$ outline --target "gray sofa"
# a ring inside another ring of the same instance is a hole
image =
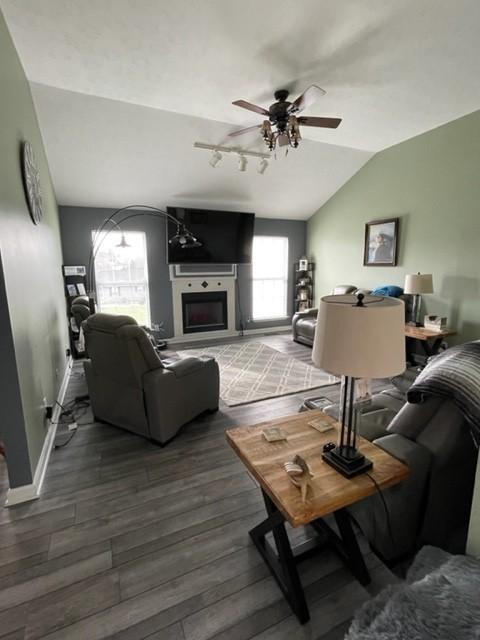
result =
[[[218,365],[214,359],[190,357],[167,365],[162,363],[146,333],[131,317],[97,313],[89,317],[83,324],[87,351],[90,357],[84,364],[87,383],[93,413],[96,418],[148,438],[162,445],[169,441],[178,431],[180,427],[206,410],[214,411],[218,408],[219,396],[219,374]]]
[[[452,401],[439,398],[432,398],[420,404],[405,403],[380,437],[376,437],[373,442],[407,464],[410,469],[410,476],[406,481],[383,491],[386,509],[378,493],[350,508],[350,512],[355,518],[374,549],[384,558],[388,560],[404,556],[424,544],[431,544],[453,552],[463,552],[465,546],[474,483],[477,454],[468,425]],[[369,440],[369,432],[362,432],[362,423],[360,422],[359,432]]]
[[[313,347],[313,342],[317,320],[318,309],[314,308],[308,310],[295,313],[292,319],[292,336],[294,341]],[[337,285],[332,292],[333,295],[355,294],[360,293],[368,294],[372,292],[366,289],[358,288],[354,285]],[[399,297],[405,302],[405,314],[407,320],[411,315],[412,296],[407,294]]]

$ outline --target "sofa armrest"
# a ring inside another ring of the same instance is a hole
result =
[[[423,518],[424,496],[431,466],[432,456],[426,448],[399,434],[390,434],[374,440],[375,444],[409,466],[410,474],[404,481],[382,491],[386,508],[378,492],[347,509],[354,516],[370,543],[379,554],[388,560],[400,557],[412,551],[416,546]]]

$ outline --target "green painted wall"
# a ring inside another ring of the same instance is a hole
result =
[[[307,244],[309,255],[316,263],[316,298],[329,292],[335,284],[353,284],[368,288],[384,284],[403,285],[405,273],[433,273],[435,294],[423,296],[426,312],[446,315],[459,335],[451,343],[480,338],[480,110],[467,116],[378,153],[308,221]],[[400,216],[400,244],[398,267],[363,267],[364,225],[368,220]]]
[[[50,405],[55,401],[64,372],[66,362],[65,349],[68,345],[64,296],[61,272],[62,258],[57,208],[42,140],[28,83],[3,18],[0,12],[0,248],[3,285],[0,289],[2,313],[1,351],[4,358],[1,369],[0,402],[1,411],[0,432],[6,444],[11,487],[23,485],[34,473],[47,431],[44,416],[43,397]],[[44,217],[40,225],[34,226],[30,219],[23,190],[20,162],[20,145],[23,140],[29,140],[34,148],[40,173],[43,193]],[[11,406],[14,391],[9,385],[17,389],[21,406],[10,407],[2,396],[8,393]],[[19,444],[25,434],[29,456],[24,455]],[[25,459],[29,460],[29,469],[25,469]]]

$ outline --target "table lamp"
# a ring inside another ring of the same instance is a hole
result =
[[[433,279],[432,274],[423,274],[419,273],[406,275],[405,279],[404,290],[404,294],[413,294],[414,298],[413,301],[411,322],[407,323],[414,326],[421,326],[420,318],[421,300],[421,294],[428,294],[433,293]]]
[[[339,443],[323,453],[323,459],[346,477],[352,477],[366,471],[372,467],[372,462],[363,456],[356,448],[356,429],[354,412],[355,390],[355,378],[387,378],[401,373],[405,370],[404,303],[396,298],[358,295],[331,295],[323,297],[320,302],[312,355],[313,364],[332,374],[342,376],[340,410],[341,429]]]

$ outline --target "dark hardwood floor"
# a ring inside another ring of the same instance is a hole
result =
[[[366,589],[356,582],[334,554],[326,550],[300,566],[312,617],[304,628],[299,625],[249,539],[247,531],[265,516],[259,491],[225,441],[224,430],[234,425],[246,425],[295,412],[308,392],[231,408],[222,405],[216,415],[203,416],[186,426],[175,440],[162,449],[143,439],[104,424],[93,423],[90,411],[76,413],[80,429],[66,446],[53,451],[40,500],[0,511],[0,639],[5,640],[211,640],[274,640],[300,638],[331,640],[343,637],[354,611],[383,586],[396,580],[361,540],[374,582]],[[254,337],[305,362],[310,361],[310,349],[292,342],[289,334]],[[81,364],[75,363],[66,401],[86,391]],[[323,387],[318,394],[337,400],[339,386]],[[310,534],[304,529],[290,530],[291,538],[301,540]],[[0,469],[0,491],[4,492],[7,485],[4,467]],[[57,442],[67,438],[65,426],[60,427]]]

